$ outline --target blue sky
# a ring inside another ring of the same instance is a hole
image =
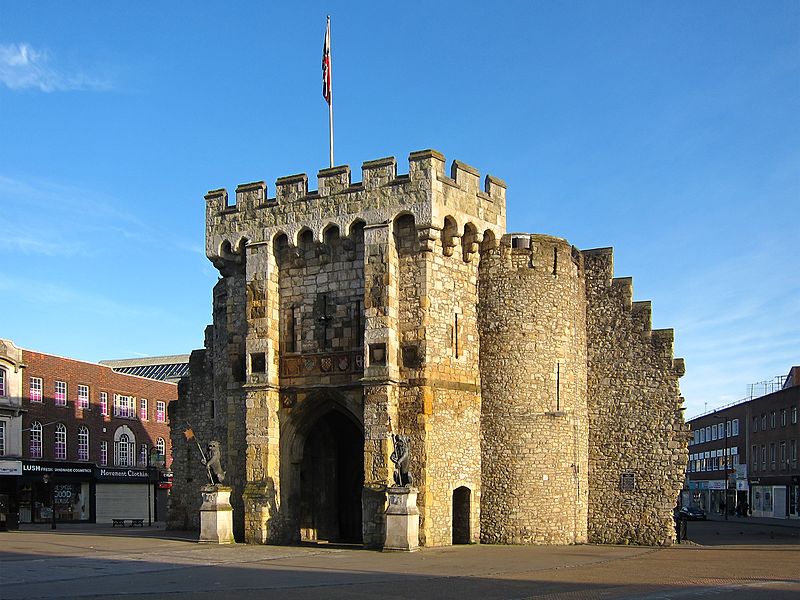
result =
[[[202,345],[204,327],[211,319],[211,288],[218,275],[204,256],[204,192],[264,178],[271,190],[277,177],[304,171],[312,177],[327,164],[327,108],[321,96],[320,61],[326,14],[331,14],[337,164],[350,164],[357,178],[363,161],[394,154],[403,173],[408,152],[431,147],[508,181],[508,231],[540,232],[564,237],[580,248],[615,246],[616,276],[633,276],[635,300],[652,299],[654,327],[675,327],[676,355],[686,358],[688,372],[681,382],[689,415],[744,397],[748,384],[785,373],[800,360],[800,279],[797,260],[800,184],[800,2],[510,2],[497,5],[463,2],[449,3],[302,3],[302,8],[271,7],[266,3],[236,3],[234,9],[199,3],[4,2],[0,8],[0,334],[27,348],[88,360],[187,352]]]

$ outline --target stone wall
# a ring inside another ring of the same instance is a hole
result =
[[[652,330],[650,302],[633,302],[632,280],[628,278],[613,278],[613,254],[610,248],[585,251],[587,311],[589,427],[589,541],[595,543],[671,544],[675,534],[672,512],[682,485],[687,458],[688,426],[684,424],[678,380],[684,373],[683,360],[673,358],[673,330]]]
[[[539,235],[506,235],[498,248],[486,248],[481,256],[479,309],[482,394],[481,430],[482,466],[481,541],[488,543],[575,543],[586,542],[587,486],[586,343],[584,287],[581,256],[565,240]]]

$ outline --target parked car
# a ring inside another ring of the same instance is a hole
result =
[[[688,520],[706,520],[706,514],[704,510],[700,508],[691,506],[683,506],[679,512],[680,516]]]

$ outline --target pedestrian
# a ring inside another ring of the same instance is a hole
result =
[[[724,500],[721,500],[719,504],[719,509],[721,514],[725,514],[726,508],[726,504]]]

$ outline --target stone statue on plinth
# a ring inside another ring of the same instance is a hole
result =
[[[201,462],[206,467],[209,483],[201,488],[203,502],[200,508],[200,534],[199,541],[204,543],[227,544],[234,543],[233,528],[233,509],[230,503],[231,488],[224,485],[225,473],[221,465],[221,451],[219,441],[214,440],[207,445],[207,454],[203,453],[199,443],[198,444],[202,457]]]
[[[410,455],[409,437],[405,435],[392,435],[394,446],[390,459],[395,464],[394,477],[395,485],[387,488],[388,505],[385,512],[386,518],[386,534],[383,551],[414,551],[419,549],[419,511],[416,505],[418,490],[412,486],[413,479],[409,471]]]

